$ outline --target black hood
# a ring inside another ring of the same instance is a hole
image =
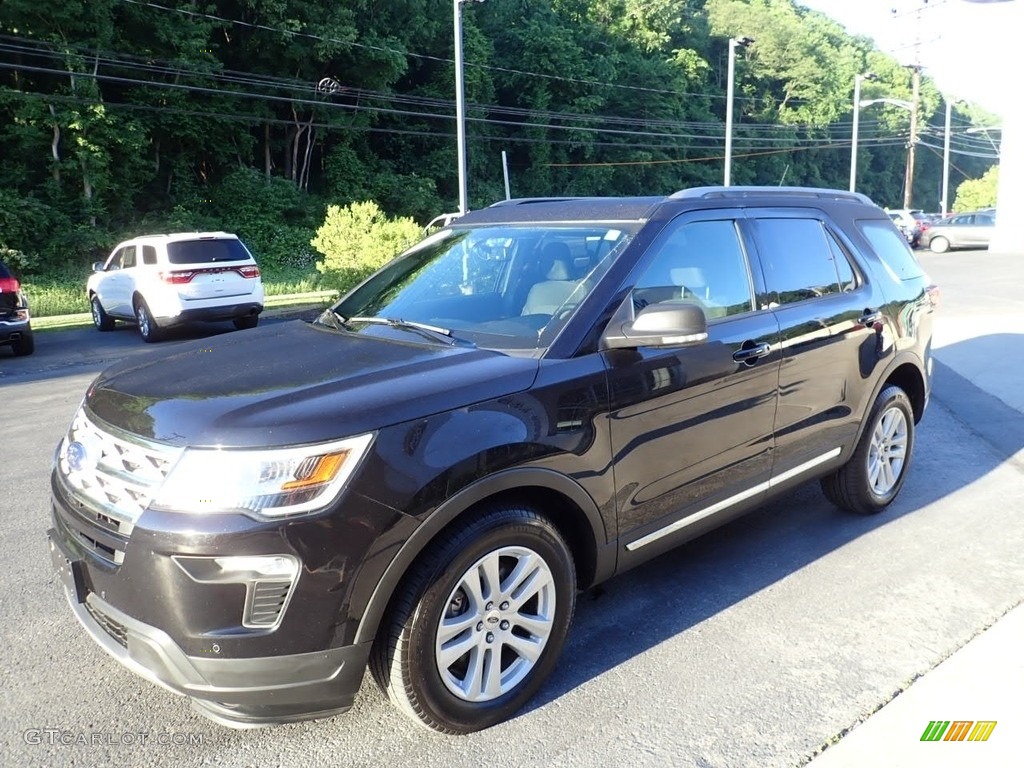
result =
[[[539,361],[470,347],[401,342],[368,335],[348,333],[296,321],[244,332],[225,334],[130,358],[104,371],[91,385],[86,402],[90,411],[104,421],[134,434],[177,445],[200,446],[278,446],[318,442],[362,433],[524,390],[533,383]]]

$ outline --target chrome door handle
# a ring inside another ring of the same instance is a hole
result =
[[[871,327],[883,321],[884,317],[882,312],[878,311],[865,310],[863,315],[859,318],[858,323],[867,327]]]
[[[742,348],[733,353],[732,357],[734,361],[744,363],[752,363],[771,352],[771,344],[762,342],[746,347]]]

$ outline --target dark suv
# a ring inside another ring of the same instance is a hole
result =
[[[934,290],[888,216],[861,194],[797,188],[701,188],[662,197],[514,200],[466,215],[399,256],[310,323],[296,320],[245,333],[188,342],[119,363],[96,378],[54,458],[51,548],[75,614],[104,650],[147,679],[192,698],[199,711],[227,725],[270,724],[335,714],[350,708],[366,667],[402,710],[430,728],[454,734],[484,728],[510,716],[539,688],[555,664],[572,620],[576,594],[813,478],[839,507],[866,514],[882,511],[900,492],[929,393]]]
[[[17,357],[33,354],[35,345],[27,299],[19,281],[4,263],[0,260],[0,346],[9,346]]]

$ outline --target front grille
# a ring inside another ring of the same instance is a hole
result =
[[[86,549],[109,564],[117,566],[122,564],[124,559],[124,550],[107,545],[83,531],[65,521],[61,521],[63,527],[73,539]]]
[[[181,453],[182,449],[148,440],[110,427],[101,428],[88,418],[83,407],[78,411],[58,453],[58,469],[73,496],[85,506],[98,526],[124,536],[129,536],[135,524]]]
[[[125,626],[108,616],[96,608],[87,600],[84,605],[91,616],[107,634],[123,647],[127,648],[127,641],[128,631]]]

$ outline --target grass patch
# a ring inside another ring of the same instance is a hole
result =
[[[33,318],[53,317],[83,313],[88,313],[90,309],[85,290],[89,272],[78,274],[66,273],[23,280]],[[292,267],[265,271],[262,275],[267,307],[276,305],[271,297],[324,292],[331,288],[321,284],[321,274],[315,270],[305,270]]]

